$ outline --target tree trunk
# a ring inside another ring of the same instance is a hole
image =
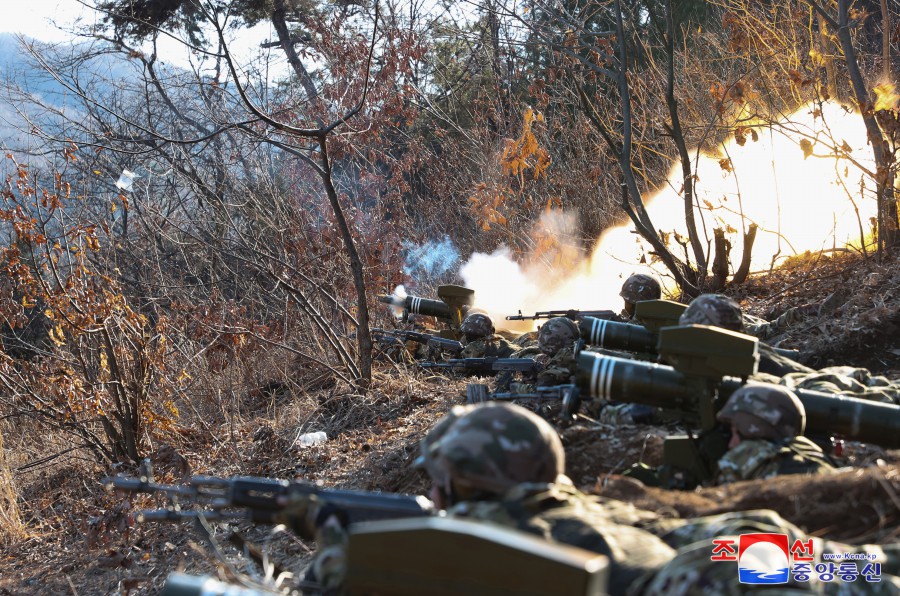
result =
[[[890,153],[886,150],[884,138],[872,111],[868,93],[858,63],[850,29],[848,12],[850,0],[839,0],[838,9],[838,34],[855,98],[865,123],[868,139],[871,144],[876,165],[876,181],[878,188],[877,201],[880,226],[879,235],[879,247],[893,246],[898,240],[898,215],[891,176],[892,166]]]
[[[357,296],[358,321],[357,334],[357,339],[359,350],[359,369],[360,377],[357,381],[362,388],[367,388],[371,380],[372,358],[372,352],[373,344],[369,328],[369,319],[364,268],[355,244],[352,233],[346,219],[333,183],[331,166],[327,148],[327,134],[323,133],[318,139],[321,154],[322,178],[325,188],[342,236],[344,247],[349,257],[350,267]]]
[[[749,274],[751,264],[752,250],[758,228],[757,224],[751,223],[747,231],[744,235],[743,253],[741,263],[734,275],[732,279],[732,284],[740,284],[744,282]]]
[[[728,269],[730,250],[730,243],[725,237],[724,229],[719,228],[714,229],[714,249],[715,253],[712,268],[712,278],[709,289],[715,292],[724,288],[728,273]]]

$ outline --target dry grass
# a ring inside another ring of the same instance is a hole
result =
[[[378,363],[372,387],[365,395],[323,374],[323,370],[271,351],[260,351],[220,369],[198,361],[190,371],[193,381],[179,400],[180,419],[173,429],[157,435],[148,447],[159,481],[180,482],[187,474],[248,475],[305,479],[329,486],[423,494],[428,480],[409,466],[426,431],[455,404],[464,403],[465,380],[452,380],[384,362]],[[66,451],[74,445],[68,435],[46,429],[28,418],[5,422],[0,475],[0,594],[80,593],[156,594],[167,573],[180,568],[191,573],[214,573],[216,565],[199,533],[187,525],[134,525],[133,510],[159,505],[149,497],[130,499],[103,491],[98,480],[112,471],[84,450]],[[687,516],[758,507],[773,507],[799,525],[823,535],[847,539],[895,539],[899,521],[892,492],[900,494],[896,467],[900,453],[853,450],[851,461],[867,466],[884,459],[890,466],[842,475],[826,482],[797,478],[684,493],[641,488],[615,476],[636,460],[658,464],[665,429],[646,427],[606,427],[582,421],[560,428],[568,460],[567,472],[578,486],[656,510]],[[778,272],[767,281],[753,280],[740,296],[760,314],[775,314],[787,306],[820,300],[843,284],[862,289],[833,314],[809,328],[791,331],[784,343],[804,346],[805,358],[825,358],[827,332],[844,343],[866,338],[860,345],[894,349],[873,313],[900,300],[899,280],[888,263],[863,262],[843,256]],[[235,527],[251,540],[271,543],[271,553],[290,570],[299,568],[313,547],[286,535],[270,537],[267,529],[240,524]],[[297,445],[296,436],[311,431],[326,431],[328,442],[310,447]],[[846,343],[845,361],[861,363],[872,356]],[[224,551],[241,566],[247,561],[225,543]],[[215,529],[218,541],[224,543],[234,526]],[[795,495],[829,495],[829,501],[799,500]],[[850,320],[853,332],[841,329]]]
[[[26,537],[26,530],[22,521],[17,500],[17,493],[14,483],[13,476],[8,466],[2,432],[0,432],[0,545],[7,546],[14,544]]]

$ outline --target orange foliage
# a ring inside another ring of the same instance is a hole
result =
[[[517,178],[518,184],[518,192],[514,191],[509,184],[502,184],[493,187],[483,182],[478,184],[469,198],[470,205],[478,218],[480,227],[485,231],[490,230],[492,224],[503,226],[508,225],[508,220],[501,210],[513,197],[520,197],[526,185],[525,175],[528,168],[532,170],[531,180],[537,180],[544,177],[551,163],[550,153],[540,145],[533,131],[534,123],[543,123],[544,119],[541,113],[528,108],[523,115],[523,132],[517,139],[506,139],[500,161],[504,175]]]
[[[40,191],[30,184],[26,167],[15,163],[15,174],[8,177],[2,196],[0,218],[13,233],[9,244],[0,248],[0,269],[4,273],[0,288],[0,313],[6,328],[24,340],[15,346],[5,344],[0,352],[0,385],[15,397],[15,408],[36,411],[48,423],[75,433],[99,454],[113,460],[137,459],[149,434],[168,429],[179,414],[173,400],[180,381],[167,374],[167,321],[163,318],[153,323],[130,307],[117,282],[95,270],[89,258],[101,250],[100,225],[71,224],[65,213],[71,188],[57,175],[53,191]],[[66,148],[66,159],[75,160],[74,148]]]

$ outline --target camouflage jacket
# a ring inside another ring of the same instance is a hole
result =
[[[799,436],[784,442],[773,442],[765,440],[745,440],[730,450],[718,461],[719,473],[716,484],[724,484],[743,480],[762,479],[789,474],[817,474],[833,472],[834,466],[818,446],[805,437]]]
[[[738,564],[710,560],[714,539],[733,538],[745,533],[772,533],[787,534],[790,546],[798,540],[812,547],[816,563],[822,563],[824,554],[858,553],[873,556],[883,572],[878,583],[868,583],[860,576],[857,581],[847,583],[837,580],[827,582],[819,580],[815,573],[810,573],[810,582],[799,582],[792,576],[787,585],[777,586],[780,594],[805,594],[868,595],[897,594],[900,589],[900,544],[855,546],[808,536],[797,527],[770,510],[753,510],[689,519],[660,518],[648,524],[641,524],[642,528],[658,536],[671,547],[678,549],[678,555],[659,570],[647,574],[630,587],[628,594],[664,594],[678,596],[734,595],[747,593],[748,588],[738,582]],[[862,569],[866,562],[860,561],[858,569]]]
[[[471,501],[459,503],[448,511],[448,515],[485,521],[520,530],[546,539],[606,555],[610,560],[611,568],[609,590],[611,594],[624,594],[628,586],[644,574],[659,568],[674,556],[675,551],[653,535],[630,525],[649,515],[626,504],[612,501],[608,502],[582,494],[573,487],[558,483],[550,485],[519,485],[507,493],[501,501]]]
[[[459,503],[448,511],[449,515],[502,525],[555,541],[606,555],[611,559],[609,594],[726,595],[746,593],[747,587],[739,585],[737,564],[710,561],[714,539],[737,536],[743,533],[787,533],[790,545],[799,540],[810,543],[818,563],[824,553],[865,553],[881,564],[884,573],[879,583],[855,582],[820,582],[813,573],[810,582],[799,583],[794,579],[779,593],[854,594],[897,594],[900,589],[900,544],[854,546],[809,536],[771,510],[746,511],[689,519],[663,517],[614,499],[586,496],[564,482],[548,485],[518,485],[497,501],[470,501]],[[347,532],[332,515],[321,515],[321,504],[313,501],[307,513],[308,523],[318,520],[315,534],[318,550],[308,569],[307,579],[321,584],[324,594],[340,594],[345,573],[345,555]]]
[[[804,373],[792,373],[785,376],[780,383],[790,388],[806,389],[887,403],[900,404],[900,383],[890,381],[886,377],[872,374],[867,369],[844,366],[837,366]]]
[[[511,342],[499,335],[495,334],[490,336],[484,337],[470,342],[466,344],[458,357],[461,358],[474,358],[497,357],[504,358],[509,357],[518,349]]]
[[[773,375],[777,377],[782,377],[786,375],[795,373],[808,374],[815,372],[814,369],[808,367],[775,351],[772,347],[767,344],[759,342],[759,355],[760,357],[758,369],[759,373],[764,373]]]
[[[772,321],[767,321],[761,318],[750,315],[744,314],[743,319],[745,332],[762,340],[767,340],[786,332],[790,328],[795,326],[804,321],[808,320],[817,315],[810,311],[809,307],[794,307],[789,309],[779,317]]]
[[[530,377],[523,375],[522,382],[511,382],[512,378],[508,376],[500,376],[497,385],[497,391],[506,391],[507,386],[512,393],[531,393],[535,387],[550,387],[554,385],[564,385],[570,382],[575,371],[575,351],[571,348],[564,348],[552,356],[540,353],[536,347],[522,349],[511,356],[515,358],[533,358],[543,365],[539,373]]]

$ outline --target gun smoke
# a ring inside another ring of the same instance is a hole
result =
[[[451,239],[446,234],[441,241],[431,240],[420,246],[410,242],[403,242],[404,260],[403,270],[406,275],[434,279],[450,271],[458,262],[460,258],[459,251]]]
[[[713,152],[693,150],[696,194],[694,209],[700,241],[708,255],[712,245],[714,228],[724,229],[732,247],[732,272],[742,258],[744,233],[752,222],[759,227],[752,254],[751,271],[767,270],[779,260],[808,251],[859,249],[876,212],[874,181],[866,173],[876,171],[860,115],[834,103],[806,106],[772,125],[758,126],[740,144],[732,136]],[[622,302],[617,293],[628,274],[652,271],[670,291],[675,289],[664,267],[651,256],[649,247],[634,230],[630,221],[603,232],[590,255],[580,248],[575,235],[578,225],[572,213],[545,212],[533,229],[533,252],[518,261],[506,246],[490,254],[476,253],[459,269],[464,285],[475,290],[476,305],[490,314],[499,328],[527,329],[505,321],[505,315],[555,309],[620,309]],[[666,235],[669,249],[681,257],[687,252],[676,242],[687,242],[681,166],[675,163],[660,190],[644,199],[653,224]]]

